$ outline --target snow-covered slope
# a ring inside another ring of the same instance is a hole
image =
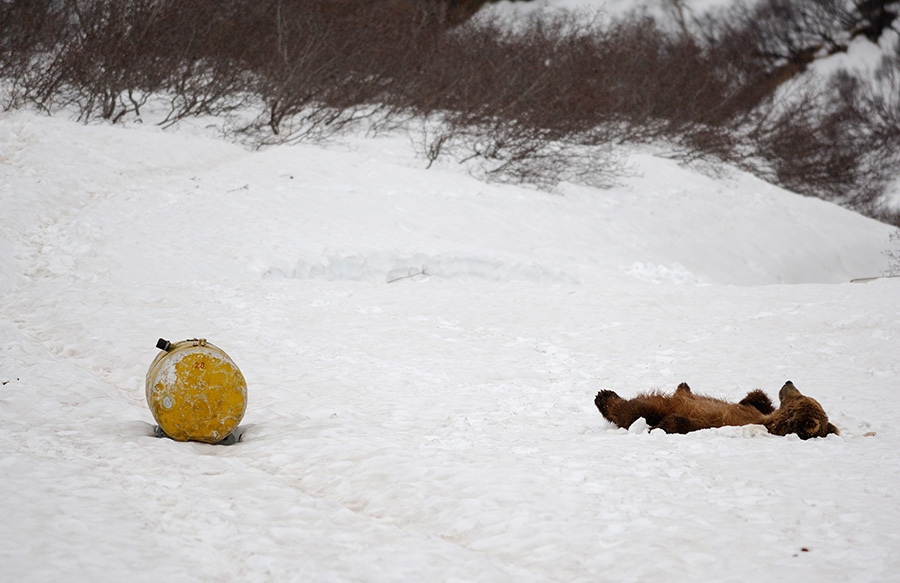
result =
[[[633,172],[610,191],[565,184],[556,194],[479,182],[452,165],[425,170],[403,136],[252,152],[192,133],[79,125],[59,119],[7,112],[0,117],[0,506],[0,578],[5,581],[643,581],[661,578],[671,581],[887,581],[900,569],[899,496],[900,279],[849,284],[849,279],[880,274],[891,228],[825,202],[795,196],[736,171],[715,179],[641,151],[627,153]],[[600,417],[591,400],[601,387],[624,395],[688,381],[696,391],[736,400],[757,386],[773,396],[787,378],[821,402],[843,435],[810,441],[770,436],[757,427],[709,430],[683,436],[614,429]],[[206,337],[229,352],[250,385],[244,442],[229,448],[154,439],[142,382],[159,338]]]

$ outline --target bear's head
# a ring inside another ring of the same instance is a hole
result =
[[[815,400],[802,394],[791,381],[787,381],[779,392],[780,405],[769,417],[765,425],[770,433],[783,436],[791,434],[795,434],[803,440],[815,437],[825,437],[830,434],[839,434],[838,429],[828,421],[827,415],[819,403]]]

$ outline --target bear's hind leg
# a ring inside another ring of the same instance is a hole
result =
[[[595,404],[605,419],[619,427],[627,429],[639,418],[644,418],[651,427],[656,426],[665,414],[660,405],[656,401],[660,397],[649,395],[639,395],[632,399],[623,399],[613,391],[603,390],[598,393],[595,399]]]
[[[615,423],[614,419],[611,416],[611,411],[614,405],[615,405],[623,400],[618,394],[610,390],[602,390],[596,395],[594,402],[600,413],[608,420]]]
[[[749,406],[754,408],[766,415],[770,414],[775,410],[770,398],[761,390],[757,389],[748,393],[738,404]]]
[[[626,400],[622,398],[616,393],[610,390],[602,390],[597,395],[594,402],[600,412],[606,420],[621,428],[629,428],[638,418],[643,416],[639,411],[640,407],[636,406],[636,399]]]

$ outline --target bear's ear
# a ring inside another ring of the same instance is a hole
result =
[[[840,435],[838,428],[831,423],[828,423],[827,430],[827,435],[833,434]]]
[[[783,386],[779,392],[779,399],[782,404],[787,400],[803,396],[798,389],[794,385],[791,381],[787,381]]]

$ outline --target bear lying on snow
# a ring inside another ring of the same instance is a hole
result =
[[[694,394],[686,383],[681,383],[672,396],[656,392],[642,393],[631,399],[624,399],[611,390],[600,391],[595,398],[595,404],[604,418],[622,428],[629,428],[638,418],[644,418],[651,428],[659,428],[668,433],[685,433],[707,428],[754,424],[764,425],[769,433],[782,436],[795,433],[803,440],[839,433],[838,429],[828,421],[827,415],[817,401],[801,394],[791,381],[787,381],[779,392],[779,409],[774,408],[768,396],[761,390],[753,390],[737,404],[718,399]]]

